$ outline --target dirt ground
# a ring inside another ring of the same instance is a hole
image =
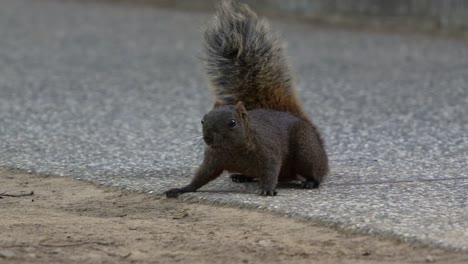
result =
[[[382,240],[369,236],[348,234],[303,221],[240,209],[182,202],[176,200],[158,199],[148,194],[139,194],[101,187],[64,177],[45,177],[0,169],[0,263],[213,263],[429,263],[468,263],[468,253],[452,252],[436,249],[423,248],[401,242]],[[14,198],[8,195],[28,195]]]

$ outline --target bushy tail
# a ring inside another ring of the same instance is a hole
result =
[[[289,67],[286,61],[280,44],[266,21],[258,18],[256,14],[246,5],[227,0],[221,2],[213,19],[206,29],[204,36],[206,71],[217,98],[228,104],[234,104],[241,100],[248,110],[260,108],[289,112],[295,115],[306,117],[302,110],[300,102],[297,98]]]

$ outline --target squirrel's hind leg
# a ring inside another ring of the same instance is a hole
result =
[[[320,184],[320,182],[316,182],[315,180],[311,179],[307,179],[304,181],[302,181],[301,187],[304,189],[314,189],[319,188]]]
[[[297,174],[301,175],[305,179],[302,183],[301,187],[305,189],[315,189],[319,187],[323,179],[323,175],[319,175],[319,170],[317,168],[318,164],[315,164],[316,159],[312,158],[311,157],[313,150],[299,150],[299,151],[295,165]]]
[[[295,144],[294,167],[297,174],[301,175],[306,180],[302,182],[302,188],[309,189],[314,189],[319,187],[324,178],[328,171],[328,160],[322,146],[314,139],[314,134],[307,132],[302,131],[302,133],[297,133],[297,142],[301,142],[301,144]],[[309,128],[305,127],[304,129],[308,130]]]

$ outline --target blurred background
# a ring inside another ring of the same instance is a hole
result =
[[[286,1],[276,0],[243,0],[259,13],[266,15],[272,15],[291,18],[305,19],[320,22],[352,26],[381,27],[390,27],[402,30],[407,29],[421,31],[436,30],[448,33],[465,33],[468,29],[468,1],[462,0],[354,0],[290,0]],[[195,10],[212,10],[218,0],[106,0],[110,2],[121,2],[157,5],[167,7]]]

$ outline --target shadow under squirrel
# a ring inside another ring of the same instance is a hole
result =
[[[191,183],[184,187],[165,191],[167,198],[175,198],[183,193],[195,191],[217,177],[225,170],[236,174],[231,176],[233,181],[240,182],[255,178],[259,180],[261,190],[260,195],[275,196],[278,181],[296,180],[298,174],[304,179],[302,188],[318,188],[328,171],[328,160],[323,141],[318,130],[311,120],[304,112],[297,96],[289,68],[275,34],[270,31],[268,23],[256,15],[247,5],[225,0],[219,4],[216,14],[204,33],[206,71],[217,99],[213,109],[202,118],[203,138],[206,144],[203,161]]]

